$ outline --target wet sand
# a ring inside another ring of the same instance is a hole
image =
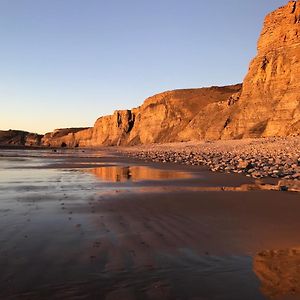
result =
[[[238,174],[211,173],[205,167],[148,163],[126,158],[113,152],[81,150],[55,152],[43,150],[0,150],[0,299],[167,299],[222,299],[227,300],[254,299],[300,299],[297,288],[281,288],[278,292],[275,285],[268,284],[267,292],[265,278],[261,273],[261,267],[256,269],[257,254],[267,250],[290,249],[300,245],[299,193],[270,191],[271,186],[277,184],[275,180],[264,181],[251,179]],[[283,271],[297,279],[299,275],[293,268],[293,272]]]

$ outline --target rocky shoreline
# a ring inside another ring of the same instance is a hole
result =
[[[194,142],[163,144],[154,144],[146,146],[127,147],[120,150],[129,156],[147,161],[166,163],[177,163],[189,165],[202,165],[206,166],[212,171],[216,171],[230,173],[240,173],[250,177],[258,179],[263,178],[270,178],[280,179],[280,190],[289,190],[300,191],[300,136],[295,137],[281,138],[267,138],[234,140],[225,140],[209,142]]]

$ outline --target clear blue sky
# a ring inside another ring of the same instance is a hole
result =
[[[61,127],[92,126],[98,116],[111,113],[116,109],[132,108],[141,104],[145,98],[159,92],[171,89],[223,85],[241,82],[247,71],[249,62],[256,52],[256,44],[265,14],[286,3],[284,0],[253,0],[249,1],[233,0],[95,0],[0,0],[0,129],[21,129],[42,133]]]

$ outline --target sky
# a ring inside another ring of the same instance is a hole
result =
[[[128,109],[141,105],[145,98],[166,90],[233,84],[241,82],[246,74],[250,60],[255,56],[257,40],[261,31],[264,17],[267,13],[288,2],[287,0],[253,0],[249,1],[233,0],[95,0],[0,0],[0,130],[19,129],[41,133],[49,132],[56,128],[93,126],[96,119],[103,115],[110,114],[117,109]]]

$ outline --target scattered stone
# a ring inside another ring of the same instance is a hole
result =
[[[125,152],[132,157],[155,162],[173,163],[189,165],[204,165],[214,172],[239,173],[244,173],[247,177],[260,178],[271,177],[277,179],[281,179],[278,189],[284,191],[300,191],[300,136],[280,138],[267,138],[219,141],[209,142],[194,142],[163,144],[158,145],[154,144],[146,146],[139,146],[127,148],[122,148],[120,152]],[[281,183],[283,179],[285,183]]]

